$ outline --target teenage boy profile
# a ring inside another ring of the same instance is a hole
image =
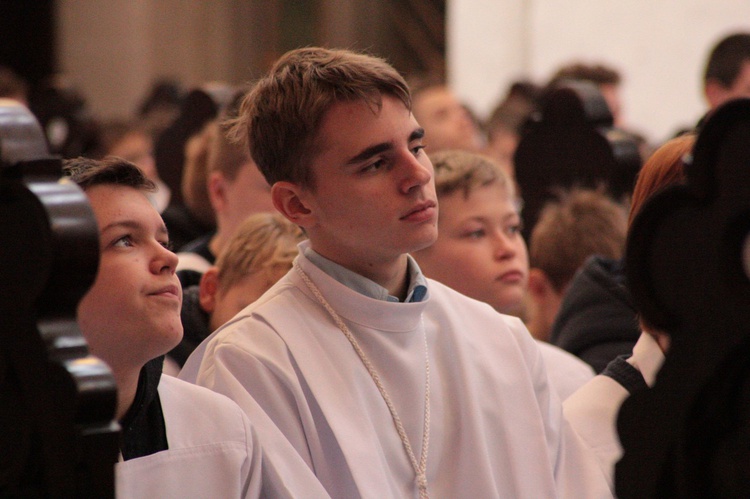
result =
[[[381,59],[344,50],[308,48],[287,52],[247,95],[235,128],[247,137],[253,157],[271,185],[274,206],[309,235],[292,269],[277,284],[204,342],[188,360],[180,376],[228,395],[247,411],[255,425],[255,415],[270,418],[302,456],[332,497],[611,497],[606,484],[590,454],[562,418],[560,402],[550,391],[538,348],[519,319],[503,315],[424,276],[408,253],[434,243],[437,236],[437,205],[432,166],[426,154],[424,132],[410,111],[410,90],[397,71]]]
[[[225,397],[161,373],[163,355],[180,341],[183,331],[180,319],[181,287],[176,275],[177,256],[168,249],[169,241],[166,226],[146,195],[156,187],[135,165],[119,158],[96,160],[77,158],[63,163],[67,178],[81,187],[87,196],[99,228],[100,252],[98,272],[94,283],[77,306],[77,321],[92,354],[104,360],[111,368],[117,385],[117,417],[122,428],[120,440],[120,459],[115,468],[117,497],[246,497],[327,497],[319,483],[293,451],[274,443],[274,456],[283,456],[282,460],[269,459],[247,417],[237,405]]]

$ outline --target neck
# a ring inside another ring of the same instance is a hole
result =
[[[140,369],[130,370],[117,370],[113,368],[113,372],[117,387],[117,412],[116,416],[118,421],[123,418],[131,406],[135,398],[140,373]]]
[[[386,289],[389,295],[394,296],[403,301],[406,297],[409,282],[407,258],[406,254],[399,255],[396,259],[385,261],[368,261],[354,257],[346,260],[335,256],[331,256],[331,253],[317,248],[311,244],[312,249],[322,256],[376,283]]]
[[[408,290],[408,272],[406,255],[402,255],[399,261],[395,262],[391,265],[383,266],[379,266],[367,263],[358,265],[342,265],[351,270],[373,281],[387,290],[389,295],[394,296],[403,301],[406,297]]]

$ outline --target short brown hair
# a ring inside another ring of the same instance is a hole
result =
[[[383,59],[350,51],[312,47],[290,51],[278,60],[267,75],[256,83],[243,101],[238,118],[233,123],[233,137],[246,139],[253,158],[270,185],[282,180],[313,187],[315,183],[307,164],[318,152],[315,141],[322,119],[334,103],[344,101],[364,101],[377,111],[382,105],[382,95],[395,96],[410,109],[411,103],[409,89],[402,76]]]
[[[436,189],[438,197],[452,194],[461,191],[465,199],[477,188],[497,183],[506,188],[509,197],[513,198],[516,193],[512,182],[504,172],[492,159],[483,155],[460,150],[444,150],[430,156],[434,168]]]
[[[220,254],[216,262],[218,270],[219,291],[225,291],[248,275],[265,271],[271,277],[287,271],[291,268],[294,259],[298,253],[297,244],[305,239],[303,231],[297,226],[278,213],[256,213],[248,217],[239,227]]]
[[[231,133],[232,124],[236,120],[242,103],[246,94],[245,90],[239,90],[235,95],[231,102],[223,112],[218,120],[216,132],[210,137],[208,149],[207,168],[208,173],[218,171],[230,182],[234,181],[242,167],[253,160],[249,150],[245,144],[232,140]]]
[[[131,187],[142,191],[151,192],[156,190],[155,184],[145,176],[141,170],[131,162],[115,157],[109,157],[99,160],[81,157],[63,161],[63,173],[85,191],[90,188],[97,185],[114,185]]]
[[[743,63],[750,60],[750,33],[735,33],[724,38],[715,45],[709,56],[704,73],[704,84],[712,80],[716,80],[725,88],[729,88],[733,86],[742,69]]]
[[[627,233],[627,209],[597,190],[574,189],[558,193],[558,199],[548,202],[542,210],[539,218],[531,233],[529,248],[529,266],[544,271],[556,291],[562,292],[580,267],[588,257],[595,254],[614,259],[622,259]]]
[[[551,79],[549,86],[552,87],[565,80],[589,81],[597,85],[619,85],[621,82],[621,77],[618,71],[613,68],[600,64],[594,64],[592,65],[576,62],[560,68]]]

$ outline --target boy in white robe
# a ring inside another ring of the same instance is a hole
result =
[[[426,275],[468,296],[489,304],[500,313],[523,316],[529,281],[529,262],[527,248],[521,233],[521,221],[512,181],[502,169],[487,156],[459,150],[445,150],[430,156],[435,170],[436,187],[440,208],[439,237],[434,244],[412,254]],[[593,370],[585,363],[568,352],[542,341],[537,341],[549,377],[550,385],[562,401],[595,376]]]
[[[587,497],[609,497],[607,486],[590,454],[563,421],[559,401],[550,391],[539,351],[521,322],[426,278],[408,253],[432,244],[437,236],[437,205],[432,166],[425,152],[424,131],[412,116],[409,90],[401,76],[383,60],[349,51],[305,48],[284,55],[246,97],[235,129],[248,138],[254,159],[271,185],[274,206],[309,235],[292,270],[265,294],[210,337],[191,355],[180,376],[231,396],[256,422],[255,415],[268,415],[313,470],[332,497]],[[255,424],[261,436],[266,429]]]
[[[327,497],[318,482],[293,452],[288,453],[288,459],[277,463],[268,460],[246,415],[235,403],[225,397],[169,376],[161,376],[162,356],[180,341],[183,331],[180,320],[181,288],[175,273],[178,258],[169,248],[169,239],[163,220],[146,196],[153,185],[134,164],[118,158],[97,161],[80,158],[65,162],[66,174],[85,191],[99,227],[100,255],[97,279],[78,305],[77,320],[92,353],[110,365],[117,385],[117,417],[122,428],[120,443],[120,461],[116,466],[116,496],[121,497],[256,497],[271,495],[275,497]]]

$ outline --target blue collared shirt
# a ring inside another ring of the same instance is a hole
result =
[[[303,250],[304,254],[310,261],[327,274],[342,284],[355,291],[368,297],[389,302],[400,302],[398,298],[388,294],[388,290],[373,281],[350,270],[326,258],[314,251],[311,247],[307,246]],[[411,256],[407,254],[407,270],[409,278],[409,283],[407,295],[405,302],[421,302],[425,298],[427,291],[426,281],[417,263]]]

